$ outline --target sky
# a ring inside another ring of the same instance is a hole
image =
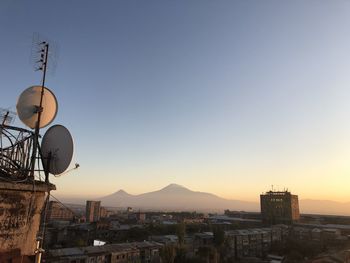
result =
[[[77,0],[48,1],[2,0],[0,4],[0,54],[1,84],[0,107],[14,110],[19,94],[29,86],[40,84],[42,74],[34,72],[30,57],[33,33],[37,32],[56,46],[56,70],[48,74],[46,85],[55,93],[59,104],[58,114],[53,123],[65,125],[74,136],[75,152],[71,167],[77,162],[81,167],[52,180],[57,186],[56,196],[100,197],[122,189],[133,194],[157,190],[171,183],[176,183],[197,191],[211,192],[225,198],[257,201],[261,193],[267,190],[288,188],[301,199],[326,199],[345,202],[350,201],[350,102],[350,1],[332,1],[218,1],[196,0],[189,1],[139,0],[97,1]],[[17,118],[15,125],[24,127]]]

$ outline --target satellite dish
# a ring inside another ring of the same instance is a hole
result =
[[[73,139],[68,129],[61,125],[54,125],[47,130],[43,138],[41,148],[42,155],[44,168],[50,173],[56,175],[63,173],[67,169],[71,162],[73,154],[73,150],[74,146],[73,143]]]
[[[21,121],[27,126],[33,129],[36,127],[36,123],[38,120],[38,115],[41,97],[42,87],[40,86],[32,86],[23,91],[20,96],[17,102],[16,106],[18,115]],[[48,88],[44,87],[44,91],[42,99],[42,109],[39,128],[45,127],[51,123],[54,119],[57,113],[58,106],[56,98],[54,94]]]

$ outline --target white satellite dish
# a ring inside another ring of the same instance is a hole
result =
[[[23,91],[20,96],[17,102],[16,109],[17,107],[17,113],[21,121],[27,126],[33,129],[36,128],[36,124],[38,120],[38,115],[40,104],[42,88],[41,86],[32,86]],[[58,107],[57,101],[55,95],[49,89],[44,87],[44,91],[42,99],[42,109],[39,128],[45,127],[51,123],[54,119],[57,113]]]
[[[42,141],[41,150],[43,161],[44,168],[50,173],[56,175],[63,173],[67,169],[71,162],[73,154],[73,150],[74,146],[73,143],[73,139],[68,129],[61,125],[54,125],[47,130],[44,136]]]

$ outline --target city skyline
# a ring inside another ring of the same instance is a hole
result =
[[[213,3],[208,1],[172,2],[150,1],[146,3],[107,1],[99,5],[92,1],[51,2],[2,1],[0,5],[0,28],[4,39],[0,44],[3,92],[0,98],[0,107],[14,109],[18,96],[25,88],[40,83],[40,74],[34,72],[29,61],[33,31],[57,41],[60,46],[56,72],[48,75],[47,85],[57,96],[59,103],[58,114],[54,124],[63,123],[70,129],[74,137],[76,148],[72,168],[77,161],[82,167],[51,181],[58,187],[54,195],[63,196],[99,197],[123,189],[134,195],[158,189],[172,183],[183,185],[193,190],[213,193],[223,198],[256,201],[260,194],[273,186],[280,189],[287,188],[302,199],[316,199],[349,202],[350,142],[350,99],[350,54],[349,50],[350,42],[350,2],[336,2],[298,1],[282,3],[277,1],[249,2],[242,1]]]

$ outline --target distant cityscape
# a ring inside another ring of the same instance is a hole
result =
[[[0,1],[1,54],[0,137],[0,263],[350,263],[350,121],[350,1],[278,1],[274,0],[230,1],[136,1],[33,1]]]
[[[192,190],[181,185],[172,183],[158,190],[139,194],[130,194],[123,190],[119,190],[111,194],[98,198],[104,206],[123,208],[129,206],[146,211],[162,210],[163,211],[194,211],[207,213],[214,212],[219,213],[225,209],[254,212],[260,211],[260,205],[259,201],[246,201],[239,199],[226,199],[211,193]],[[340,202],[327,200],[305,199],[305,197],[298,200],[300,210],[305,214],[350,215],[350,202]],[[86,198],[82,197],[69,198],[69,197],[60,195],[60,200],[66,203],[81,204],[85,204]],[[277,192],[281,190],[273,189]],[[257,200],[259,200],[259,195],[257,195]]]
[[[164,262],[323,262],[348,262],[350,255],[350,251],[345,249],[350,243],[350,217],[342,216],[312,215],[300,214],[298,196],[287,191],[270,191],[260,195],[261,212],[251,212],[226,210],[221,213],[216,213],[149,211],[144,211],[130,207],[121,208],[103,207],[100,200],[88,200],[85,207],[81,205],[63,204],[58,201],[50,201],[46,220],[45,242],[43,262]]]
[[[41,262],[66,263],[151,263],[201,262],[205,263],[252,262],[270,263],[285,262],[350,262],[350,216],[308,214],[300,211],[298,195],[287,191],[270,190],[260,195],[260,211],[251,211],[224,209],[219,212],[203,212],[185,208],[181,211],[176,201],[185,207],[184,198],[200,197],[195,201],[204,203],[198,207],[212,206],[213,199],[223,202],[214,195],[191,191],[181,186],[173,184],[143,197],[149,202],[160,198],[168,205],[169,209],[143,209],[131,206],[121,206],[128,194],[120,191],[110,197],[99,200],[86,200],[85,205],[68,203],[64,203],[52,195],[46,204],[43,200],[47,185],[36,184],[35,195],[42,198],[32,203],[30,197],[33,193],[30,185],[5,182],[0,184],[3,189],[1,194],[7,202],[3,211],[1,228],[4,235],[0,236],[1,247],[0,262],[35,262],[40,255]],[[35,239],[40,240],[41,249],[31,250]],[[28,215],[25,211],[35,211],[34,215]],[[111,200],[115,200],[115,206],[105,205],[111,204]],[[29,231],[37,227],[38,231]]]

